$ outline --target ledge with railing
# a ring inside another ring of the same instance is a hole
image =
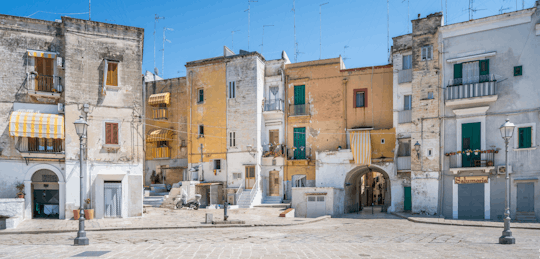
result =
[[[63,90],[61,84],[61,77],[57,76],[49,75],[43,75],[32,73],[34,74],[31,74],[28,86],[28,90],[31,90],[39,92],[58,93],[62,92]]]
[[[265,112],[274,111],[283,111],[284,109],[284,101],[281,99],[268,99],[270,100],[265,100],[264,106],[264,110]]]
[[[495,95],[497,90],[496,85],[497,80],[495,78],[494,74],[487,74],[489,75],[484,75],[462,78],[458,78],[449,80],[448,84],[445,90],[446,94],[446,100],[462,99],[467,98],[479,97],[486,96]]]
[[[309,115],[310,111],[309,110],[309,104],[290,104],[289,107],[289,116],[300,116]]]
[[[411,170],[411,157],[409,156],[398,156],[397,159],[397,170]]]
[[[303,146],[299,147],[295,147],[287,149],[287,156],[289,160],[304,160],[309,159],[309,157],[311,153],[311,149]]]
[[[489,170],[494,169],[494,158],[498,151],[497,149],[491,149],[489,150],[470,150],[445,153],[445,156],[449,157],[449,166],[450,170],[456,173],[460,171],[469,170],[483,170],[489,173]]]
[[[398,122],[399,124],[408,123],[412,122],[412,110],[403,110],[398,112]]]
[[[404,70],[400,70],[398,73],[398,82],[399,84],[403,83],[412,82],[412,69],[408,69]]]
[[[153,119],[165,120],[168,119],[169,115],[169,113],[168,108],[164,107],[158,107],[154,108],[151,108],[152,116]]]
[[[156,147],[148,149],[147,152],[151,153],[152,159],[157,159],[170,158],[171,154],[170,154],[171,152],[169,147]]]

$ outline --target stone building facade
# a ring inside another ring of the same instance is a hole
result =
[[[0,138],[0,181],[5,188],[0,189],[0,197],[11,198],[17,194],[15,184],[24,183],[25,201],[24,218],[38,217],[68,219],[73,216],[73,210],[79,207],[80,195],[80,155],[79,138],[72,123],[82,115],[89,124],[83,155],[84,197],[90,199],[88,206],[95,210],[95,218],[142,216],[142,167],[144,159],[143,146],[142,74],[141,70],[144,30],[139,28],[108,24],[65,17],[60,21],[54,22],[4,15],[0,15],[0,56],[3,61],[0,68],[1,82],[0,127],[2,131]]]

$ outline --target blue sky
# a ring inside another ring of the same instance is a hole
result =
[[[173,0],[155,1],[132,0],[128,1],[110,0],[92,0],[92,20],[145,28],[143,70],[153,71],[154,55],[154,43],[153,34],[155,13],[166,18],[158,21],[156,35],[156,65],[162,75],[163,27],[171,28],[175,31],[167,31],[166,36],[172,43],[166,43],[164,77],[169,78],[185,75],[185,62],[222,55],[224,45],[232,47],[231,31],[240,30],[234,34],[234,50],[237,54],[239,49],[248,50],[248,13],[243,11],[248,8],[248,0],[200,1]],[[298,62],[319,59],[319,5],[328,2],[322,9],[322,59],[343,56],[347,68],[387,64],[387,3],[383,0],[370,1],[342,0],[296,0],[296,32],[299,51]],[[249,49],[261,52],[263,25],[274,25],[264,28],[264,49],[262,53],[267,60],[280,58],[281,51],[285,50],[293,63],[294,61],[293,0],[260,0],[251,4],[250,42]],[[75,18],[88,19],[88,1],[72,0],[52,0],[30,1],[20,0],[3,3],[0,13],[49,20],[59,19],[64,13],[85,13],[66,15]],[[408,33],[407,0],[390,0],[390,46],[392,37]],[[474,19],[499,14],[500,8],[510,8],[502,12],[516,11],[516,0],[476,0],[472,6],[479,11],[474,13]],[[423,18],[428,14],[441,11],[441,0],[409,0],[410,18],[415,20],[419,12]],[[448,24],[461,22],[468,19],[469,0],[453,0],[448,2]],[[525,9],[534,6],[535,0],[525,0]],[[522,8],[522,1],[517,1],[518,9]]]

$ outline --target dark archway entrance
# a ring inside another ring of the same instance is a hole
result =
[[[57,175],[51,171],[46,169],[42,169],[35,172],[32,176],[32,214],[33,218],[46,218],[59,219],[60,209],[59,203],[60,201],[59,184],[59,180]]]
[[[384,170],[374,165],[368,166],[360,166],[353,169],[346,175],[344,184],[345,196],[345,213],[350,213],[358,211],[360,208],[373,205],[381,206],[381,211],[386,212],[391,205],[391,184],[389,176]]]

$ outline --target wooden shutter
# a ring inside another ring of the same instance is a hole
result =
[[[294,128],[294,147],[296,148],[294,151],[294,158],[297,159],[305,159],[306,155],[306,140],[305,131],[306,133],[305,127],[301,127],[303,128]]]
[[[112,123],[106,123],[105,126],[106,126],[105,130],[105,134],[106,144],[112,144],[112,129],[111,131],[112,127]]]
[[[112,144],[116,144],[120,143],[118,141],[118,125],[117,123],[113,123],[112,126]]]
[[[44,65],[44,69],[43,74],[45,75],[52,76],[54,75],[54,71],[53,62],[55,60],[48,58],[42,58]]]
[[[479,82],[488,82],[489,80],[489,60],[487,59],[485,60],[480,60],[479,63],[479,72],[480,78]]]
[[[518,147],[521,148],[530,148],[532,144],[531,134],[532,128],[530,127],[526,127],[528,128],[519,128],[519,140]]]
[[[301,85],[297,86],[294,86],[294,104],[296,105],[305,104],[305,85]]]
[[[462,78],[462,65],[461,63],[459,64],[454,64],[454,79],[457,79]]]
[[[107,77],[106,84],[112,86],[118,86],[118,63],[112,62],[108,62],[107,65]]]

